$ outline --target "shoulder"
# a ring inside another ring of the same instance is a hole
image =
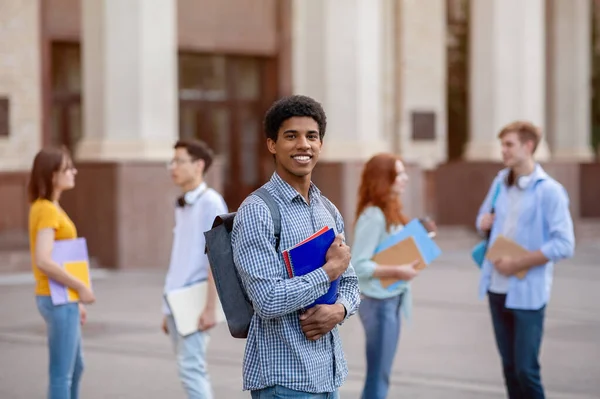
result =
[[[385,223],[385,216],[383,212],[380,207],[374,206],[367,206],[361,213],[358,218],[358,220],[364,222]]]
[[[234,221],[236,223],[243,223],[256,222],[260,220],[272,220],[272,219],[268,205],[258,196],[255,194],[251,194],[244,200],[238,209]]]
[[[326,208],[330,209],[335,213],[336,217],[341,217],[341,212],[340,214],[339,210],[333,202],[323,195],[321,193],[319,197],[322,203]]]
[[[499,171],[498,172],[494,178],[492,184],[495,185],[504,181],[507,177],[510,172],[510,169],[508,168],[504,168]]]
[[[553,178],[547,175],[545,178],[537,182],[537,187],[544,196],[545,198],[554,199],[568,199],[568,194],[566,190],[563,185]]]
[[[225,201],[222,195],[218,192],[212,188],[208,188],[206,191],[205,196],[206,201],[210,203],[211,204],[220,206],[221,205],[225,204]]]
[[[38,199],[33,202],[30,207],[30,215],[53,215],[58,214],[58,209],[55,204],[48,200],[44,199]]]

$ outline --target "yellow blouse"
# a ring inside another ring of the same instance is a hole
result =
[[[36,295],[45,296],[50,296],[50,290],[48,277],[37,267],[35,257],[35,250],[37,235],[40,230],[47,228],[51,228],[55,230],[54,240],[72,239],[77,238],[77,231],[73,222],[65,212],[50,201],[43,199],[38,199],[31,204],[29,215],[29,234],[33,273],[36,281],[36,287],[35,291]]]

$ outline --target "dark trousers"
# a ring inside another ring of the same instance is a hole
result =
[[[495,336],[498,350],[502,360],[504,376],[509,399],[544,399],[545,397],[540,375],[539,354],[543,333],[543,327],[545,312],[545,306],[538,310],[523,310],[509,309],[505,308],[506,295],[497,294],[489,292],[488,297]]]

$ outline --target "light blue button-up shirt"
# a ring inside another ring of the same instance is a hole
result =
[[[505,306],[512,309],[536,310],[542,308],[549,300],[552,286],[554,264],[560,260],[573,256],[575,243],[573,224],[569,209],[569,197],[563,186],[547,174],[540,165],[536,165],[530,184],[524,190],[520,205],[518,221],[513,237],[516,242],[528,250],[533,251],[541,250],[545,257],[549,259],[548,263],[530,268],[523,280],[511,275]],[[500,184],[500,189],[495,205],[495,218],[490,237],[489,245],[491,246],[499,234],[503,233],[508,211],[508,202],[507,187],[504,182],[510,170],[504,168],[496,177],[479,211],[476,222],[477,228],[483,215],[490,212],[493,193],[497,184]],[[479,288],[479,296],[483,299],[486,295],[490,284],[493,264],[486,259],[482,266]]]

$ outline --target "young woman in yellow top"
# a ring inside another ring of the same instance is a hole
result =
[[[29,197],[31,203],[29,217],[29,233],[33,272],[36,282],[36,299],[38,308],[46,323],[49,349],[49,380],[48,399],[77,399],[80,378],[83,370],[80,326],[85,322],[86,314],[83,304],[92,304],[95,300],[93,292],[81,282],[70,275],[50,258],[55,240],[72,239],[77,237],[76,227],[58,203],[61,193],[74,187],[76,171],[69,155],[64,149],[42,149],[35,157],[29,183]],[[50,296],[49,278],[77,291],[81,302],[54,306]]]

